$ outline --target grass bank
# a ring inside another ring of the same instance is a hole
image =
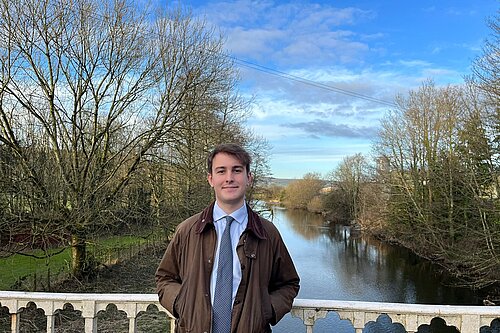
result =
[[[65,248],[55,248],[45,252],[41,250],[36,250],[23,254],[15,254],[8,257],[0,259],[0,290],[44,290],[51,289],[51,284],[68,276],[70,271],[71,255],[71,247]],[[134,255],[143,247],[152,241],[151,240],[138,236],[125,235],[127,236],[116,236],[87,242],[87,250],[90,255],[94,257],[97,262],[103,264],[115,263],[125,258],[129,258]]]

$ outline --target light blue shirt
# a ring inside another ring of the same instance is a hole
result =
[[[248,223],[248,214],[245,202],[242,207],[230,214],[234,219],[230,230],[233,255],[233,291],[232,296],[233,304],[237,290],[241,281],[242,274],[240,261],[236,252],[236,247],[239,241],[241,235],[246,228]],[[213,268],[210,280],[210,285],[211,301],[213,306],[217,274],[220,244],[223,232],[226,226],[226,218],[227,214],[220,208],[216,202],[214,206],[213,215],[214,224],[217,236],[217,244]]]

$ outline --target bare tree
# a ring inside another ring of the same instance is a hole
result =
[[[301,179],[295,180],[291,182],[286,186],[285,191],[285,206],[292,208],[307,209],[308,205],[314,197],[318,196],[323,185],[320,175],[316,173],[308,173]]]
[[[472,78],[479,88],[487,94],[492,105],[496,107],[498,113],[498,106],[500,103],[500,12],[497,12],[497,14],[489,19],[489,26],[491,30],[491,34],[484,42],[481,55],[477,57],[473,63],[472,70]]]
[[[491,155],[493,159],[490,169],[495,171],[498,177],[498,169],[493,168],[493,164],[500,165],[500,63],[500,15],[498,14],[489,19],[489,25],[491,32],[490,36],[486,39],[482,50],[482,54],[476,58],[472,65],[472,75],[467,78],[469,103],[471,112],[469,114],[479,114],[479,118],[483,121],[484,134],[488,137],[491,144]],[[496,177],[496,192],[500,194],[500,178]],[[477,110],[479,104],[481,109]]]
[[[431,82],[427,82],[417,91],[412,91],[407,98],[398,98],[398,108],[385,118],[376,150],[389,165],[381,171],[383,187],[387,193],[387,226],[390,234],[402,243],[421,255],[434,259],[456,275],[463,282],[478,288],[499,281],[498,268],[499,233],[498,216],[498,199],[495,190],[497,176],[495,171],[498,167],[493,160],[494,155],[491,146],[491,137],[486,134],[486,119],[483,112],[486,106],[479,98],[473,86],[469,92],[463,87],[452,87],[436,88]]]
[[[149,171],[157,151],[167,152],[180,136],[180,125],[200,106],[192,104],[199,100],[216,103],[229,94],[230,86],[220,86],[232,76],[230,59],[220,53],[222,40],[200,22],[191,20],[182,10],[163,12],[140,8],[127,0],[112,1],[80,0],[73,1],[55,0],[27,0],[13,1],[1,0],[0,7],[0,140],[2,151],[7,151],[27,190],[20,193],[27,204],[17,207],[18,218],[26,223],[28,216],[49,234],[70,235],[73,252],[73,273],[79,277],[84,275],[87,263],[86,240],[106,227],[114,218],[114,210],[125,202],[129,185],[136,182],[140,174]]]
[[[364,186],[369,179],[369,168],[368,163],[363,155],[358,153],[352,156],[345,157],[333,173],[333,180],[340,191],[342,197],[346,199],[346,203],[349,208],[349,222],[356,221],[359,217],[362,205],[361,200],[362,187]]]

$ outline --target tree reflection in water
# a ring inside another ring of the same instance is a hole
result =
[[[299,298],[327,299],[434,304],[458,304],[477,305],[479,300],[471,290],[446,286],[447,277],[439,271],[435,265],[419,258],[404,248],[388,244],[356,232],[352,232],[348,226],[338,225],[329,225],[323,216],[304,211],[280,209],[274,209],[274,222],[280,230],[301,276],[301,288]]]

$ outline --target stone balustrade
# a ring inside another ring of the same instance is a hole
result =
[[[493,333],[500,332],[500,306],[467,306],[427,305],[392,303],[347,301],[300,299],[296,299],[292,311],[292,316],[299,318],[303,321],[305,328],[297,328],[298,332],[312,333],[317,320],[326,317],[328,313],[335,312],[341,319],[351,321],[354,333],[369,332],[450,332],[473,333]],[[110,304],[114,304],[119,311],[123,311],[128,319],[128,329],[130,333],[137,332],[136,320],[139,314],[149,311],[151,305],[156,306],[159,311],[167,313],[170,329],[173,333],[174,325],[171,314],[161,307],[155,294],[87,294],[22,292],[0,291],[0,308],[7,308],[10,316],[10,332],[15,333],[20,332],[20,318],[23,314],[23,309],[35,305],[37,309],[42,310],[47,319],[46,332],[51,333],[56,331],[55,324],[55,315],[69,304],[76,311],[80,312],[84,322],[84,332],[89,333],[97,333],[97,319],[99,311],[106,311]],[[336,332],[335,326],[327,331]]]

